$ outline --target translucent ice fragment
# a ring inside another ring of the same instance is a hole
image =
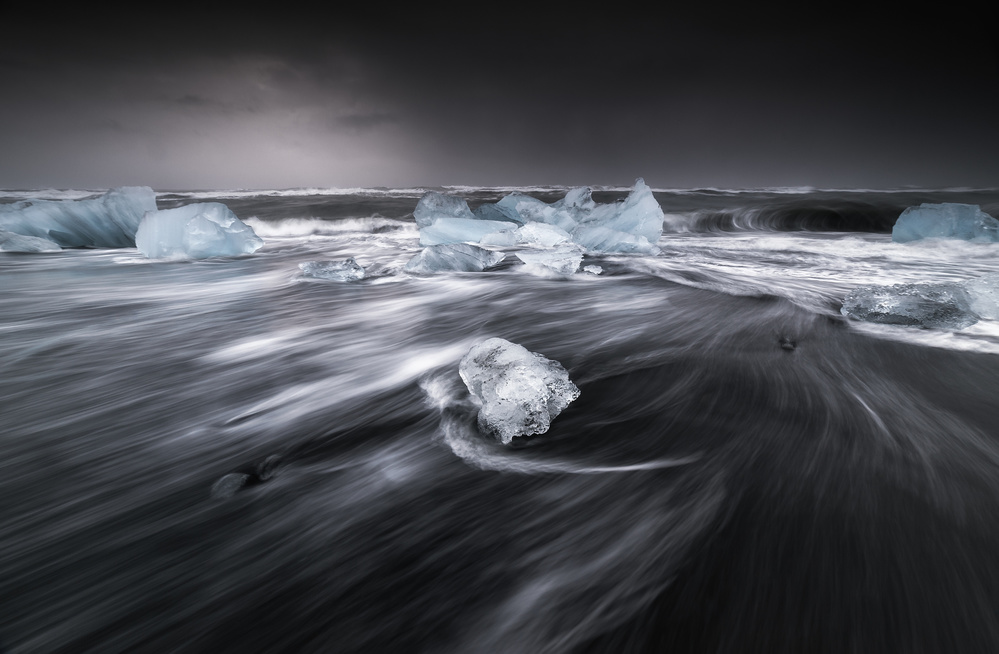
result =
[[[517,231],[503,231],[501,232],[492,232],[485,235],[480,239],[479,244],[485,246],[510,247],[518,245]]]
[[[589,198],[589,194],[580,189],[566,196],[566,205],[570,202],[579,225],[572,233],[573,240],[588,249],[607,252],[659,253],[657,243],[662,233],[664,214],[650,189],[640,177],[625,200],[610,204],[595,204]]]
[[[598,205],[592,199],[591,194],[593,190],[588,187],[578,187],[570,190],[563,199],[553,204],[553,206],[561,207],[565,209],[575,216],[582,217],[587,215],[595,209]]]
[[[550,204],[518,192],[509,194],[496,203],[479,205],[470,217],[465,201],[438,194],[427,194],[421,200],[416,212],[421,228],[421,245],[462,242],[507,246],[514,241],[504,233],[519,227],[517,242],[548,247],[568,239],[592,251],[657,254],[659,250],[656,244],[662,233],[664,215],[650,188],[639,177],[626,199],[608,204],[598,204],[591,198],[591,188],[582,187],[569,190],[564,198]]]
[[[571,232],[576,227],[576,222],[570,213],[556,204],[550,205],[538,199],[519,193],[513,193],[504,197],[495,205],[497,209],[511,216],[511,219],[523,224],[531,222],[539,222],[557,226],[567,232]]]
[[[571,382],[565,369],[559,362],[550,360],[519,345],[499,338],[491,338],[472,347],[459,363],[459,373],[471,394],[481,405],[478,417],[478,425],[483,432],[493,435],[506,444],[511,443],[514,437],[545,433],[549,429],[551,421],[561,413],[580,393],[579,389]]]
[[[218,256],[235,256],[254,252],[263,245],[263,241],[224,204],[211,202],[192,204],[166,210],[148,212],[143,218],[135,235],[136,247],[148,258],[200,259]]]
[[[891,286],[865,286],[856,288],[846,296],[841,312],[848,317],[863,321],[886,324],[961,329],[976,323],[978,319],[970,305],[970,298],[962,285],[954,283],[923,283],[919,284],[898,284]]]
[[[122,187],[110,191],[94,199],[67,201],[22,201],[0,206],[0,230],[45,239],[64,247],[102,247],[121,248],[134,246],[136,232],[145,212],[156,210],[155,194],[150,187]]]
[[[999,321],[999,273],[995,273],[965,282],[965,288],[970,299],[970,308],[981,317]]]
[[[980,242],[999,242],[999,221],[981,210],[978,205],[951,203],[932,204],[924,203],[917,207],[908,207],[899,217],[892,230],[892,238],[894,242],[904,243],[927,238],[938,238],[959,239]]]
[[[0,251],[7,252],[50,252],[61,251],[62,248],[54,242],[47,239],[33,236],[26,236],[6,231],[0,230]]]
[[[516,209],[506,205],[500,205],[497,203],[489,203],[478,206],[473,212],[476,218],[483,220],[488,220],[508,222],[514,222],[522,224],[524,221],[520,216]]]
[[[329,261],[324,262],[316,261],[300,263],[299,266],[304,276],[337,281],[352,281],[362,279],[365,274],[364,270],[352,257],[345,260]]]
[[[655,254],[659,252],[659,248],[647,240],[645,236],[633,234],[594,224],[589,224],[578,227],[573,233],[573,241],[592,251],[604,252],[637,253]]]
[[[517,223],[483,220],[472,218],[454,218],[442,217],[434,220],[432,224],[420,229],[420,244],[425,246],[449,243],[479,243],[485,236],[496,232],[513,231],[518,227]]]
[[[571,240],[570,235],[564,230],[557,226],[544,223],[534,222],[530,222],[516,230],[517,241],[522,244],[549,248]]]
[[[458,218],[475,219],[465,200],[457,197],[446,195],[433,191],[429,191],[422,196],[414,211],[414,217],[419,227],[428,227],[438,218]]]
[[[553,250],[535,250],[518,252],[516,256],[524,262],[529,272],[543,276],[556,275],[570,275],[576,272],[582,260],[583,253],[578,247],[568,246],[562,246]]]
[[[447,271],[480,272],[485,269],[495,265],[504,259],[505,255],[500,252],[494,252],[474,245],[460,244],[440,244],[427,247],[409,261],[403,270],[410,273],[425,274]]]
[[[598,265],[588,265],[583,268],[584,272],[590,273],[596,275],[600,275],[603,271],[602,267]]]

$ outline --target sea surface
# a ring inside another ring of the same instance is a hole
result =
[[[999,652],[999,323],[988,319],[959,331],[859,323],[840,314],[843,297],[857,285],[966,280],[999,271],[999,245],[944,241],[892,244],[890,228],[905,207],[924,202],[967,202],[999,217],[999,190],[658,190],[655,195],[667,215],[658,255],[587,255],[582,265],[601,265],[602,274],[536,277],[513,256],[487,272],[410,276],[401,269],[421,249],[412,211],[425,189],[158,192],[160,209],[201,201],[223,201],[266,242],[254,255],[193,261],[151,261],[132,249],[76,249],[40,254],[0,253],[0,651],[10,654],[184,652],[482,653]],[[582,392],[547,432],[506,446],[481,435],[457,365],[471,345],[498,336],[560,362]],[[350,283],[304,278],[298,263],[349,258],[366,268],[366,278]],[[450,187],[473,207],[515,189]],[[0,192],[0,200],[89,197],[90,191]],[[239,493],[212,493],[230,472],[248,475]],[[519,191],[553,202],[568,189],[538,186]],[[619,200],[627,189],[599,188],[595,200]]]

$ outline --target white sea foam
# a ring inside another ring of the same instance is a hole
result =
[[[398,230],[406,232],[412,232],[414,236],[418,236],[416,226],[411,222],[376,216],[327,220],[313,218],[292,218],[275,221],[262,220],[254,217],[249,217],[243,221],[253,228],[254,232],[263,237],[291,238],[316,235],[338,235],[353,232],[371,233]]]
[[[240,199],[262,197],[289,198],[315,196],[357,196],[380,197],[413,197],[418,198],[424,194],[428,189],[422,187],[402,188],[349,188],[313,187],[311,188],[246,190],[242,189],[194,191],[162,191],[159,195],[166,195],[189,198],[193,200],[220,199]]]

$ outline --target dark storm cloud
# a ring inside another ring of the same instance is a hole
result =
[[[259,16],[208,11],[195,15],[165,15],[138,27],[119,15],[79,14],[45,22],[45,40],[26,28],[0,46],[0,56],[16,94],[0,110],[0,136],[24,164],[0,166],[0,184],[122,184],[123,171],[150,179],[127,182],[178,186],[251,186],[446,184],[629,183],[640,174],[655,186],[856,185],[994,185],[999,173],[995,153],[999,135],[993,115],[999,89],[999,57],[982,21],[956,12],[898,17],[878,22],[866,17],[828,14],[816,18],[755,10],[735,14],[711,7],[652,15],[516,12],[484,17],[419,13],[341,14],[327,22],[289,8]],[[122,138],[92,139],[76,126],[103,122],[124,126]],[[74,153],[90,152],[74,178]]]

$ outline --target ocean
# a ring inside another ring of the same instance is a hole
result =
[[[150,261],[133,248],[0,255],[0,650],[7,653],[268,652],[573,653],[830,652],[997,652],[999,643],[999,321],[985,319],[963,329],[929,329],[852,321],[839,311],[848,292],[860,285],[964,281],[999,271],[999,245],[952,241],[891,242],[891,228],[903,209],[924,202],[970,202],[999,217],[999,190],[656,190],[666,218],[658,254],[586,254],[582,266],[599,265],[602,272],[538,277],[512,255],[486,272],[410,276],[402,268],[421,248],[413,211],[424,189],[157,192],[160,209],[201,201],[223,201],[265,241],[254,255],[187,261]],[[545,433],[504,445],[481,434],[457,365],[470,347],[491,336],[506,339],[561,363],[581,392]],[[349,258],[366,268],[363,280],[341,282],[304,277],[299,263]],[[568,189],[446,187],[474,207],[516,190],[551,203]],[[0,192],[0,200],[89,197],[89,191]],[[212,488],[229,473],[245,474],[246,488],[220,498]],[[594,199],[606,203],[626,196],[627,188],[595,188]]]

